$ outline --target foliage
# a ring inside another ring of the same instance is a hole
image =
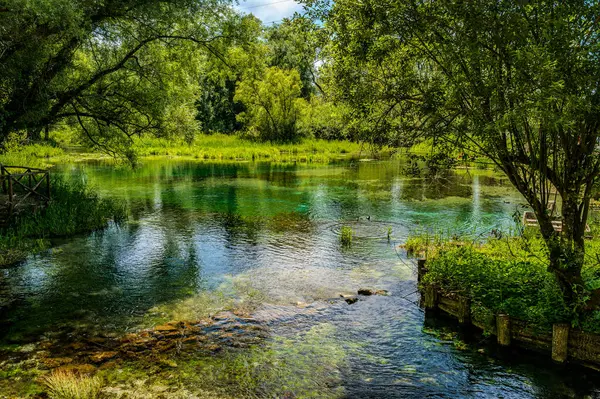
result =
[[[424,282],[435,284],[449,292],[461,292],[473,298],[475,312],[507,313],[515,317],[529,321],[541,328],[549,328],[553,323],[569,321],[578,327],[591,332],[600,332],[600,326],[597,322],[600,312],[591,310],[582,311],[565,302],[559,284],[547,271],[549,263],[548,248],[544,240],[529,230],[524,236],[518,237],[490,238],[484,241],[479,238],[459,237],[452,237],[442,234],[423,234],[410,236],[404,247],[410,253],[428,258],[427,267],[429,271]],[[587,290],[591,290],[600,285],[600,263],[597,258],[600,253],[600,239],[587,242],[587,257],[582,271]]]
[[[230,43],[219,58],[209,57],[202,62],[201,69],[202,73],[199,79],[199,94],[196,100],[197,118],[200,122],[202,131],[209,134],[214,133],[222,133],[229,134],[241,130],[243,126],[236,118],[238,114],[244,111],[244,105],[234,100],[237,84],[246,76],[259,76],[267,66],[267,44],[262,39],[263,30],[261,22],[250,14],[242,18],[239,24],[244,39],[239,43]]]
[[[44,382],[48,390],[48,397],[51,399],[97,399],[101,397],[101,392],[103,384],[102,380],[98,377],[81,376],[71,372],[56,370],[44,378]]]
[[[6,150],[0,154],[0,164],[11,166],[27,166],[31,167],[44,168],[49,166],[51,159],[63,158],[65,154],[63,149],[54,145],[48,144],[41,144],[21,145],[21,138],[13,134],[5,144]]]
[[[239,19],[226,1],[214,0],[197,1],[177,0],[167,2],[151,0],[106,1],[101,3],[89,0],[65,1],[60,0],[34,1],[8,0],[0,7],[0,63],[4,66],[0,72],[0,143],[4,142],[10,132],[27,131],[31,138],[39,138],[39,130],[64,120],[78,127],[81,133],[97,148],[107,151],[125,150],[129,137],[144,132],[163,134],[170,129],[169,121],[181,122],[186,113],[181,108],[193,109],[196,90],[198,57],[218,57],[222,47],[244,33]],[[186,123],[193,123],[194,118],[185,116]]]
[[[346,123],[349,118],[349,110],[344,104],[335,104],[320,97],[313,97],[310,102],[301,103],[301,117],[298,123],[298,128],[304,137],[313,137],[328,140],[345,139],[348,135],[348,131],[346,127]]]
[[[317,88],[321,95],[325,94],[318,80],[318,71],[317,66],[321,60],[319,54],[325,38],[323,31],[317,24],[308,18],[297,16],[292,19],[285,19],[279,24],[265,29],[265,37],[268,49],[268,63],[270,67],[276,67],[289,70],[294,69],[298,71],[302,84],[302,97],[308,101],[315,96]]]
[[[465,246],[447,251],[442,251],[435,257],[428,261],[428,272],[424,279],[424,283],[435,284],[450,292],[461,292],[472,298],[475,307],[483,307],[497,313],[506,313],[518,318],[529,321],[539,326],[549,327],[554,323],[574,318],[563,300],[561,292],[554,279],[549,279],[544,265],[539,262],[531,262],[519,260],[496,259],[469,246]]]
[[[250,77],[240,82],[236,91],[235,100],[244,103],[246,111],[238,115],[238,120],[246,124],[247,135],[263,141],[288,142],[299,140],[301,132],[298,128],[297,123],[300,116],[300,109],[305,101],[300,98],[301,90],[301,82],[299,73],[295,70],[284,70],[274,67],[266,69],[264,76],[259,79]]]

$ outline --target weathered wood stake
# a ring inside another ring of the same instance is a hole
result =
[[[46,178],[47,188],[47,194],[48,200],[51,200],[51,184],[50,173],[48,172],[45,177]]]
[[[2,191],[5,195],[7,192],[7,185],[5,175],[5,171],[4,166],[0,164],[0,174],[2,182]]]
[[[570,326],[567,324],[553,324],[552,345],[552,359],[557,362],[563,363],[567,360],[568,356],[568,342]]]
[[[418,282],[420,283],[422,279],[425,275],[427,273],[426,264],[426,260],[424,259],[419,259],[417,260],[418,272]]]
[[[432,310],[437,308],[438,304],[438,295],[436,287],[432,285],[427,285],[425,289],[425,293],[424,304],[426,309],[428,309]]]
[[[466,324],[470,322],[471,310],[470,298],[462,296],[458,298],[458,317],[459,323],[464,324]]]
[[[497,340],[499,345],[506,346],[510,346],[511,342],[511,329],[510,316],[505,314],[499,314],[496,316],[497,334]]]

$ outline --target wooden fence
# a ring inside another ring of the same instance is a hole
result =
[[[19,166],[10,166],[0,165],[0,187],[1,191],[0,218],[0,224],[6,224],[14,216],[21,211],[32,206],[36,208],[47,205],[51,198],[51,191],[50,174],[48,170],[36,168]]]
[[[522,348],[550,354],[553,360],[560,363],[570,360],[600,371],[600,335],[593,334],[574,329],[567,324],[555,324],[551,330],[541,331],[526,321],[503,314],[496,314],[490,317],[482,317],[472,313],[470,298],[456,293],[446,292],[435,286],[420,284],[423,306],[428,310],[442,312],[455,318],[463,325],[470,325],[496,336],[498,344],[502,346],[511,346],[516,345]],[[423,276],[427,273],[426,260],[418,260],[418,279],[421,283]]]

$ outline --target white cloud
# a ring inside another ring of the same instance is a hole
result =
[[[287,17],[291,17],[296,12],[302,12],[302,6],[293,0],[245,0],[238,5],[236,8],[245,13],[253,13],[257,18],[261,19],[264,23],[277,22]]]

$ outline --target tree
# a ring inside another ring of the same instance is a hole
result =
[[[299,72],[302,83],[302,97],[308,100],[317,90],[324,95],[324,91],[319,83],[317,67],[320,60],[319,55],[325,37],[320,27],[310,19],[297,16],[292,19],[286,19],[280,24],[265,29],[265,36],[268,48],[268,66],[284,69],[295,69]]]
[[[262,22],[252,15],[248,15],[243,17],[239,25],[245,27],[238,30],[238,34],[241,38],[238,43],[233,43],[223,50],[223,59],[207,56],[201,66],[202,73],[200,79],[200,93],[196,103],[198,111],[197,119],[201,122],[203,131],[207,133],[219,132],[228,134],[242,129],[242,124],[236,120],[237,115],[244,111],[243,105],[234,100],[237,84],[246,76],[259,76],[267,66],[266,60],[267,46],[262,39],[263,30]]]
[[[600,5],[595,1],[494,1],[479,0],[460,2],[448,0],[430,1],[361,1],[338,0],[333,4],[315,4],[313,10],[325,16],[332,41],[331,50],[333,67],[340,80],[339,90],[350,100],[360,91],[369,90],[356,105],[382,109],[381,118],[400,121],[399,126],[408,125],[404,133],[425,134],[480,153],[490,158],[507,176],[535,211],[549,254],[549,271],[555,275],[563,291],[565,301],[576,311],[594,302],[600,292],[587,292],[581,275],[585,252],[584,237],[592,190],[600,172],[600,158],[597,150],[600,121],[600,48],[598,32]],[[562,233],[555,232],[547,208],[555,190],[562,201]]]
[[[177,108],[189,106],[189,74],[194,68],[173,67],[189,60],[193,44],[215,57],[220,57],[219,47],[233,36],[232,30],[238,17],[231,10],[227,2],[218,0],[108,0],[101,2],[90,0],[50,0],[42,2],[27,0],[6,0],[0,3],[0,125],[0,145],[10,132],[26,130],[36,139],[43,128],[66,118],[78,124],[91,142],[108,152],[116,144],[125,143],[135,134],[162,132],[170,112],[180,116],[186,113]]]
[[[239,83],[236,91],[235,100],[244,103],[246,111],[238,115],[238,119],[247,125],[248,134],[262,140],[277,141],[294,141],[298,139],[300,134],[297,124],[300,114],[300,110],[304,100],[300,99],[302,85],[299,73],[295,70],[282,70],[275,67],[267,69],[262,78],[254,78],[250,76]]]

